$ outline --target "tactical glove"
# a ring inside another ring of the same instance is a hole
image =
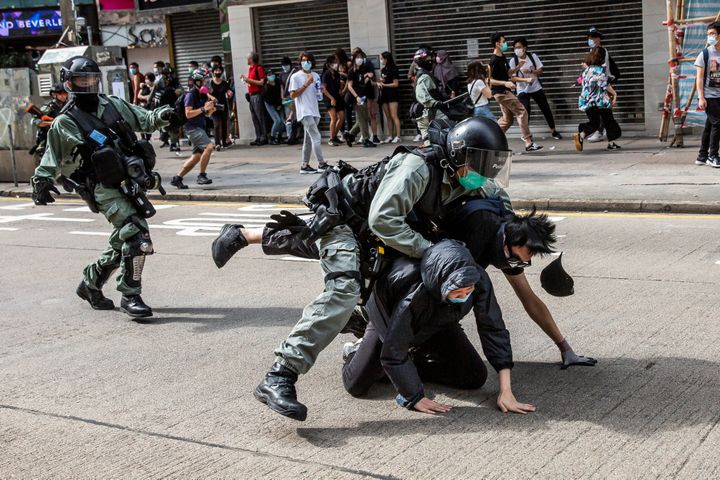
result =
[[[180,126],[182,122],[180,118],[177,114],[173,109],[166,109],[160,113],[160,119],[169,123],[170,126]]]
[[[275,222],[267,222],[266,227],[275,230],[289,230],[294,233],[299,233],[301,238],[306,238],[311,234],[310,229],[304,220],[303,220],[298,216],[286,210],[282,210],[279,214],[275,214],[271,215],[271,219]]]
[[[35,205],[46,205],[49,203],[54,203],[55,201],[50,192],[54,192],[59,195],[60,193],[56,187],[55,187],[52,179],[45,177],[33,177],[32,180],[33,191],[32,195],[32,199]]]
[[[562,358],[562,362],[561,369],[566,369],[571,366],[593,366],[597,363],[596,359],[589,357],[578,355],[572,350],[561,353]]]

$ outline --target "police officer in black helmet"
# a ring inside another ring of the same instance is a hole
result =
[[[152,171],[155,163],[154,151],[148,142],[137,140],[134,132],[149,132],[178,121],[176,113],[168,106],[148,112],[117,97],[102,95],[101,73],[97,63],[88,57],[77,56],[65,61],[61,71],[61,79],[65,88],[70,94],[70,100],[52,125],[48,133],[46,150],[32,179],[33,200],[37,206],[55,202],[51,192],[59,193],[54,183],[59,181],[67,191],[74,191],[82,197],[93,212],[103,214],[113,227],[108,246],[96,261],[86,267],[76,293],[95,310],[114,310],[114,302],[103,295],[102,288],[115,270],[120,268],[121,273],[117,277],[117,288],[122,294],[120,309],[132,317],[138,318],[152,316],[152,310],[141,298],[141,277],[146,256],[154,253],[146,219],[156,212],[145,196],[146,189],[161,188],[159,175]]]

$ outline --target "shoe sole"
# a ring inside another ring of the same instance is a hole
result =
[[[694,165],[707,165],[707,162],[705,161],[700,161],[696,160],[694,163],[696,164]]]
[[[575,145],[577,151],[583,151],[583,143],[584,142],[580,141],[580,135],[581,134],[577,133],[572,137],[574,137],[574,141]]]
[[[302,170],[298,173],[303,174],[315,174],[319,172],[317,171],[304,171]]]
[[[80,298],[84,300],[90,305],[92,309],[100,311],[105,311],[114,310],[115,306],[113,302],[112,306],[104,307],[97,307],[93,305],[92,304],[89,298],[88,298],[83,294],[81,290],[77,289],[76,293]]]
[[[715,164],[707,163],[707,165],[713,168],[720,168],[720,164]]]
[[[299,414],[296,412],[291,412],[279,407],[270,404],[267,400],[267,396],[260,391],[258,386],[254,392],[254,397],[260,402],[266,405],[270,409],[275,412],[288,418],[299,421],[305,421],[307,416],[307,411],[303,414]]]
[[[133,318],[148,318],[153,316],[152,312],[140,314],[135,313],[135,314],[130,312],[123,307],[121,305],[120,310],[120,311],[124,313]]]

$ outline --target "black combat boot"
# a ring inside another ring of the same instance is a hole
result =
[[[265,404],[272,410],[280,414],[295,420],[304,421],[307,415],[307,407],[299,402],[298,403],[295,387],[298,375],[288,368],[283,366],[276,362],[266,374],[263,380],[255,389],[254,395],[257,400]]]
[[[218,268],[222,268],[236,252],[249,245],[241,230],[245,226],[238,224],[225,224],[222,228],[219,236],[212,242],[212,256],[215,263]]]
[[[77,295],[88,302],[93,309],[98,310],[113,310],[115,307],[113,301],[104,296],[101,290],[92,289],[82,280],[76,290]]]
[[[123,295],[121,301],[120,310],[126,313],[133,318],[140,318],[151,317],[153,314],[152,310],[149,306],[145,304],[140,295]]]

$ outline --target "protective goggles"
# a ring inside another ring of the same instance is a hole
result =
[[[469,147],[465,148],[465,157],[463,160],[462,155],[454,159],[458,168],[465,167],[485,177],[494,179],[497,184],[504,188],[509,187],[510,172],[512,152],[508,151],[487,150]]]
[[[71,93],[80,94],[95,94],[102,93],[102,74],[95,72],[81,72],[77,73],[73,73],[66,85],[66,90]]]

